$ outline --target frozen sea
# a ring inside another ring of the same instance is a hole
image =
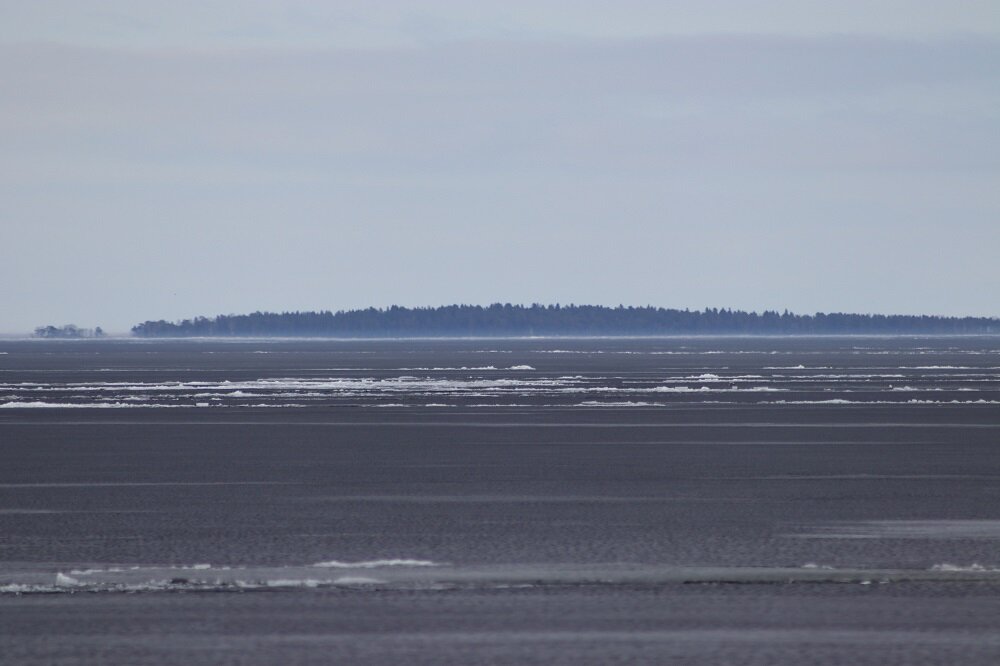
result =
[[[16,664],[991,664],[1000,663],[1000,337],[508,339],[347,341],[301,340],[182,340],[0,341],[0,662]]]

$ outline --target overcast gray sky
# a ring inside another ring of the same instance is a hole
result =
[[[26,331],[37,325],[70,323],[123,331],[141,320],[254,311],[495,302],[547,302],[1000,316],[1000,2],[982,1],[875,0],[495,1],[373,2],[0,0],[0,331]]]

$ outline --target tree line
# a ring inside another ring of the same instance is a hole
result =
[[[411,308],[396,306],[355,310],[295,312],[268,312],[187,319],[179,321],[146,321],[133,327],[132,334],[143,337],[237,336],[400,337],[463,336],[598,335],[767,334],[1000,334],[1000,319],[981,317],[957,317],[836,313],[805,315],[773,311],[755,312],[727,309],[683,310],[652,307],[573,305],[517,305],[496,303],[488,306],[462,305]]]
[[[92,329],[79,327],[73,324],[67,324],[60,327],[49,325],[34,328],[34,336],[42,338],[78,339],[83,338],[97,338],[105,336],[102,328],[98,326]]]

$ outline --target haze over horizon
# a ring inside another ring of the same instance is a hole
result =
[[[391,2],[149,2],[52,0],[28,3],[0,2],[0,75],[7,84],[0,100],[0,220],[0,333],[26,332],[40,325],[74,323],[121,333],[140,321],[249,312],[504,302],[651,305],[673,308],[996,316],[1000,277],[1000,5],[994,2],[824,2],[773,0],[749,5],[735,0],[601,3],[533,3]]]

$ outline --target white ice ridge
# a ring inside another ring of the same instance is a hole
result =
[[[0,404],[0,408],[90,408],[155,408],[179,407],[183,405],[150,404],[136,404],[123,402],[97,403],[59,403],[39,401],[13,401]]]
[[[770,405],[975,405],[1000,404],[1000,400],[988,400],[984,399],[972,400],[932,400],[912,399],[904,401],[866,400],[851,400],[839,399],[813,400],[785,400],[759,401],[755,404]]]
[[[362,377],[301,378],[293,377],[260,379],[234,382],[230,381],[215,382],[201,381],[177,382],[96,382],[43,384],[34,382],[11,383],[0,383],[0,390],[15,390],[23,392],[72,392],[91,391],[114,392],[150,392],[225,391],[225,395],[231,395],[235,391],[315,390],[332,391],[383,391],[440,390],[455,389],[548,386],[561,385],[560,381],[540,379],[531,380],[508,378],[482,379],[438,378],[401,375],[388,378]]]
[[[74,569],[69,572],[71,575],[78,576],[83,576],[106,573],[117,573],[129,571],[139,571],[141,567],[135,566],[127,568],[119,567],[98,568],[78,569]]]
[[[565,397],[576,395],[587,402],[650,403],[676,394],[676,402],[714,403],[719,395],[789,396],[788,402],[770,402],[765,404],[854,404],[852,393],[867,393],[865,404],[942,404],[946,401],[916,401],[917,397],[945,391],[989,391],[993,395],[977,395],[983,400],[947,402],[951,404],[993,404],[1000,387],[1000,374],[958,369],[900,373],[898,366],[848,367],[817,373],[818,365],[805,370],[794,365],[768,367],[800,370],[786,373],[738,374],[727,366],[668,371],[657,377],[632,378],[604,374],[548,376],[526,371],[534,367],[520,363],[481,373],[496,366],[461,366],[462,372],[444,374],[431,372],[453,368],[393,368],[394,376],[367,376],[273,377],[228,381],[106,382],[0,382],[0,409],[117,408],[244,408],[328,406],[346,404],[409,407],[464,407],[466,397],[476,406],[514,402],[523,404],[526,397]],[[915,398],[905,403],[878,400],[890,396]],[[367,368],[343,368],[352,372]]]
[[[395,566],[418,567],[425,567],[444,566],[443,564],[427,560],[409,559],[380,559],[365,561],[349,562],[333,560],[315,563],[311,566],[326,568],[351,569],[364,569]]]
[[[608,402],[596,401],[584,401],[575,405],[582,407],[662,407],[667,405],[664,403],[660,403],[640,401],[612,401]]]
[[[250,581],[238,580],[234,582],[236,586],[243,589],[258,589],[262,587],[278,587],[291,588],[295,587],[306,588],[313,588],[332,585],[371,585],[384,584],[385,581],[368,577],[352,576],[344,576],[332,580],[326,579],[297,579],[293,578],[283,579],[268,579],[261,581]]]
[[[80,584],[80,581],[72,577],[60,572],[56,574],[55,581],[56,585],[61,586],[75,586]]]
[[[236,581],[235,585],[242,588],[263,586],[268,587],[296,587],[315,588],[329,581],[323,581],[315,579],[272,579],[258,582]]]
[[[925,581],[938,584],[976,581],[1000,583],[1000,569],[975,564],[965,565],[942,564],[922,569],[879,569],[831,567],[810,562],[799,566],[783,567],[680,567],[667,565],[612,563],[571,564],[567,563],[462,565],[437,568],[406,566],[378,569],[376,575],[339,568],[336,574],[324,576],[313,566],[252,567],[223,573],[218,567],[194,576],[177,576],[170,572],[144,567],[142,572],[130,574],[110,574],[81,580],[63,573],[25,574],[0,580],[0,594],[107,593],[198,591],[238,592],[279,588],[312,588],[342,585],[373,589],[385,588],[437,590],[463,588],[496,589],[526,586],[559,586],[569,584],[633,585],[639,584],[740,582],[750,584],[827,583],[848,583],[863,584]],[[354,566],[363,563],[341,563]]]
[[[264,590],[274,588],[312,588],[334,586],[369,586],[386,584],[386,581],[368,577],[354,576],[345,576],[332,579],[293,578],[238,579],[209,581],[205,580],[150,580],[139,582],[82,582],[58,573],[55,582],[51,584],[14,583],[0,584],[0,594],[10,594],[14,595],[88,592],[93,593],[127,593],[184,590],[241,591],[254,590]]]
[[[979,572],[1000,571],[1000,569],[993,567],[987,567],[977,563],[973,563],[969,565],[957,565],[946,563],[932,565],[929,570],[933,571],[954,572]]]
[[[385,584],[386,581],[368,577],[354,576],[343,576],[333,580],[333,584],[338,585],[368,585]]]
[[[147,566],[113,566],[102,568],[72,569],[69,573],[74,576],[84,576],[109,573],[120,573],[144,571],[205,571],[214,569],[221,570],[229,570],[233,567],[228,566],[214,567],[210,564],[206,563],[197,563],[199,564],[185,565]]]
[[[399,368],[399,370],[406,371],[494,371],[498,369],[496,366],[489,365],[491,366],[477,366],[469,367],[465,366],[457,367],[413,367]]]

